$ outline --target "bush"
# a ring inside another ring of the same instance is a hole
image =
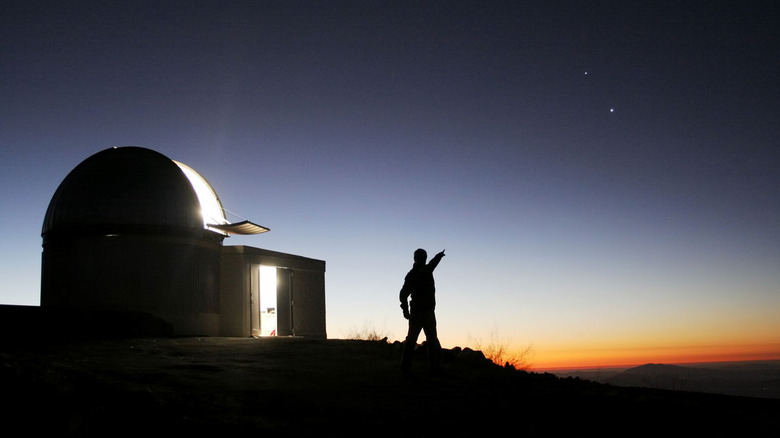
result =
[[[347,335],[347,339],[356,340],[381,341],[389,339],[387,335],[384,331],[378,331],[371,323],[365,323],[362,329],[353,328],[349,331]]]
[[[532,367],[533,349],[531,344],[520,350],[510,350],[508,341],[500,341],[495,330],[491,333],[489,345],[483,346],[481,340],[476,340],[474,349],[482,351],[485,357],[498,365],[506,367],[511,367],[517,370],[527,371]]]

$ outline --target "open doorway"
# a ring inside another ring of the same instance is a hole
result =
[[[251,299],[251,331],[253,336],[294,336],[293,319],[292,270],[286,268],[263,265],[254,265],[254,271],[252,283],[252,296],[258,299]]]
[[[272,266],[259,265],[259,300],[257,312],[259,316],[259,336],[277,336],[277,268]]]

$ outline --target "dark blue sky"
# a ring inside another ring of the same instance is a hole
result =
[[[64,2],[4,1],[0,18],[0,171],[3,241],[1,299],[7,303],[38,304],[41,224],[50,196],[69,171],[87,157],[110,146],[143,145],[192,166],[211,182],[227,209],[273,229],[267,235],[229,238],[225,244],[247,244],[327,260],[328,333],[335,338],[367,323],[401,339],[405,325],[396,306],[397,291],[417,246],[449,253],[439,268],[440,322],[443,342],[453,345],[484,337],[495,326],[515,343],[533,342],[541,363],[555,351],[587,349],[581,338],[603,339],[604,349],[633,348],[632,339],[649,339],[661,324],[679,339],[645,342],[642,348],[757,343],[780,352],[776,315],[780,309],[780,89],[780,16],[772,2],[641,2],[319,2]]]

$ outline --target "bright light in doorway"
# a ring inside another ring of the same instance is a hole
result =
[[[260,308],[260,332],[261,336],[275,336],[277,328],[277,316],[276,312],[277,298],[277,276],[276,267],[260,265],[259,270],[259,296],[260,300],[259,304]]]

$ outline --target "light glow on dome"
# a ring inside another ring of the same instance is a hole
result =
[[[223,231],[208,226],[209,224],[216,225],[221,225],[228,224],[222,205],[210,184],[199,173],[189,166],[178,161],[172,160],[178,165],[190,182],[198,198],[201,207],[201,211],[205,228],[221,234],[228,234]]]

